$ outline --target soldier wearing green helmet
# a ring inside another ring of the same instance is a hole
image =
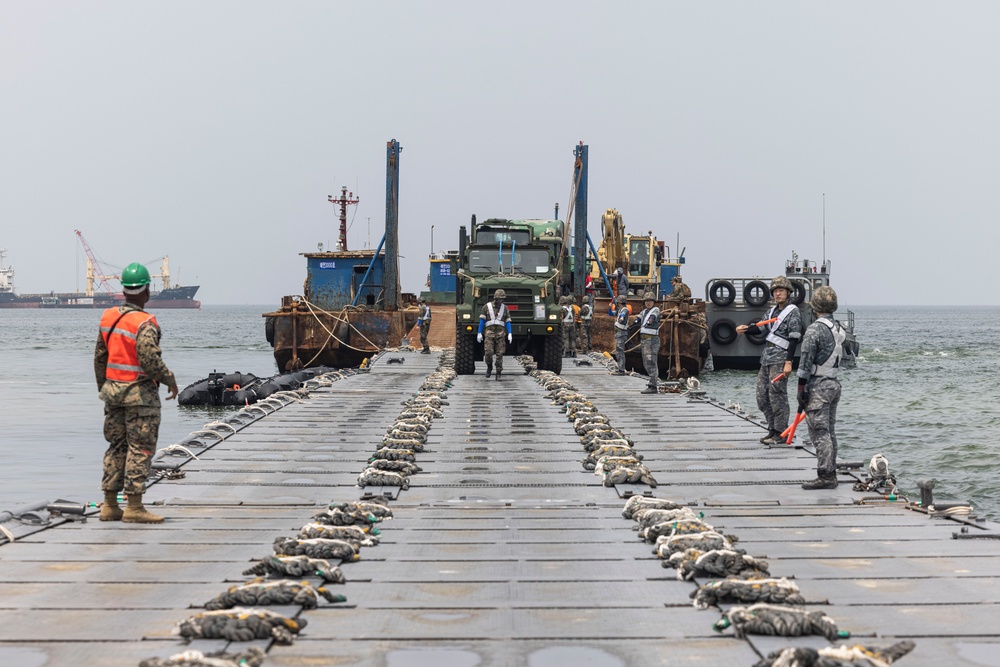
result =
[[[104,437],[110,445],[104,455],[102,487],[104,499],[99,517],[101,521],[121,521],[129,523],[160,523],[165,519],[148,511],[141,502],[156,449],[160,417],[159,385],[164,384],[168,387],[167,401],[177,397],[178,390],[175,378],[163,361],[159,345],[161,333],[155,318],[142,310],[149,299],[150,274],[144,265],[132,263],[122,271],[121,280],[126,302],[121,306],[109,308],[102,315],[94,358],[95,374],[100,397],[105,403]],[[128,497],[127,507],[122,511],[117,498],[121,491]]]
[[[821,286],[815,290],[809,304],[817,318],[807,329],[803,338],[798,373],[798,389],[797,394],[799,411],[804,412],[811,442],[816,449],[817,463],[817,478],[802,485],[804,489],[811,490],[836,488],[838,484],[836,473],[837,441],[835,432],[837,407],[841,396],[841,384],[837,378],[846,332],[832,316],[839,306],[836,292],[830,286]]]
[[[738,334],[766,334],[766,342],[761,355],[760,368],[756,382],[756,394],[757,404],[767,422],[768,432],[759,442],[769,446],[780,441],[780,435],[789,425],[788,378],[792,372],[794,354],[802,335],[802,323],[801,314],[796,306],[789,301],[793,290],[791,282],[782,274],[771,280],[770,290],[774,303],[764,316],[760,325],[754,322],[738,326],[736,330]]]

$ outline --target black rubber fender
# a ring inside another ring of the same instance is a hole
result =
[[[760,330],[757,334],[752,334],[748,332],[745,334],[748,340],[752,343],[756,345],[762,345],[766,342],[767,330]]]
[[[760,307],[767,303],[770,297],[770,291],[768,285],[764,282],[760,280],[751,280],[744,286],[743,293],[743,301],[748,305],[754,307]],[[755,295],[758,290],[759,294]]]
[[[792,292],[789,296],[789,301],[796,306],[800,305],[804,302],[806,294],[805,287],[801,280],[793,279],[790,282],[793,288]]]
[[[717,280],[712,285],[709,291],[710,300],[717,306],[723,307],[731,304],[735,301],[736,291],[733,283],[727,280]],[[724,290],[725,294],[721,294]]]
[[[265,336],[266,340],[272,347],[274,346],[275,332],[275,317],[265,317]]]
[[[713,341],[721,345],[729,345],[736,341],[738,335],[736,331],[736,325],[731,319],[720,319],[712,325],[710,334]]]

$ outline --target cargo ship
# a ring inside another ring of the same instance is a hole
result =
[[[14,287],[14,269],[5,263],[6,251],[0,248],[0,308],[105,308],[119,305],[124,302],[124,296],[121,292],[109,291],[95,291],[91,288],[84,292],[55,292],[32,294],[16,294]],[[200,286],[170,286],[168,260],[165,256],[160,276],[164,286],[161,290],[152,292],[146,307],[152,309],[200,309],[200,302],[194,298]],[[92,271],[88,270],[88,285],[91,285]]]

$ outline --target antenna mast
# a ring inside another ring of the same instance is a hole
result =
[[[826,267],[825,246],[825,193],[823,193],[822,198],[823,205],[822,208],[823,213],[822,216],[822,251],[823,257],[822,266]]]
[[[342,186],[340,198],[335,198],[331,195],[328,196],[328,202],[340,205],[340,212],[339,250],[345,251],[348,249],[347,244],[347,205],[358,205],[359,199],[354,196],[353,192],[348,192],[346,186]]]

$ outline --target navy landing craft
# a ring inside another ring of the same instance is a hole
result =
[[[706,285],[706,308],[711,354],[714,370],[731,369],[758,370],[761,349],[766,340],[764,335],[738,335],[735,330],[738,325],[762,320],[770,305],[770,277],[747,278],[713,278]],[[804,328],[813,322],[815,317],[807,305],[815,289],[829,284],[830,262],[817,263],[809,260],[801,260],[793,251],[791,260],[786,261],[784,274],[794,287],[789,301],[800,307]],[[845,342],[843,364],[853,365],[860,349],[854,331],[854,312],[846,310],[846,321],[840,321],[848,333]]]

